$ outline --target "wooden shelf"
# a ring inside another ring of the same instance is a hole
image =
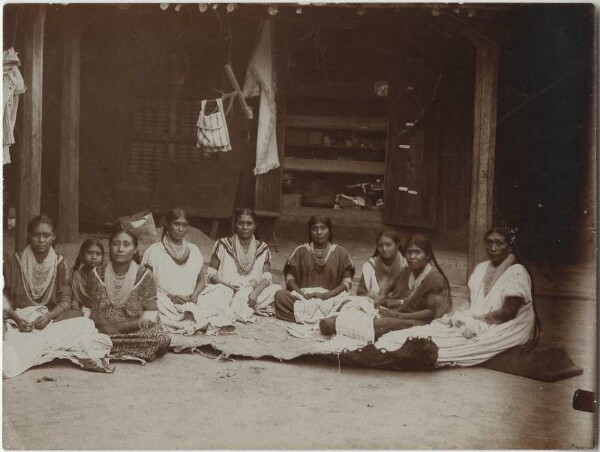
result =
[[[285,146],[292,147],[312,148],[319,149],[324,149],[347,150],[353,150],[376,151],[385,151],[385,147],[378,146],[378,147],[347,146],[345,145],[323,145],[309,144],[291,143],[287,142]]]
[[[288,127],[320,129],[343,129],[369,131],[387,131],[387,118],[351,117],[327,116],[299,115],[288,115],[286,123]]]
[[[335,160],[313,159],[306,159],[287,157],[284,160],[284,170],[291,171],[317,172],[322,173],[339,173],[352,174],[375,175],[384,175],[385,171],[385,162],[366,162],[351,160]]]
[[[281,219],[304,221],[314,215],[320,214],[329,216],[333,221],[343,221],[348,224],[357,223],[355,224],[363,226],[367,224],[381,225],[383,221],[383,212],[379,211],[343,209],[308,207],[303,206],[301,207],[284,207]]]

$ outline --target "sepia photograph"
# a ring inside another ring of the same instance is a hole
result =
[[[594,3],[423,3],[391,2],[271,3],[19,3],[3,2],[3,238],[2,447],[7,450],[155,450],[592,449],[597,447],[597,9]]]

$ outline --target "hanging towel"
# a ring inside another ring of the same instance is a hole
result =
[[[216,111],[208,115],[206,113],[206,108],[207,100],[202,100],[201,105],[201,109],[197,124],[198,129],[197,134],[197,146],[211,152],[226,152],[231,151],[230,141],[223,107],[222,98],[216,99],[217,107]]]
[[[248,66],[242,93],[244,97],[254,97],[260,95],[257,142],[255,175],[263,174],[280,166],[278,154],[276,135],[276,104],[275,100],[276,80],[273,62],[272,25],[270,21],[266,20],[262,24],[257,45],[254,50]]]
[[[7,164],[11,162],[9,150],[10,146],[15,143],[14,136],[14,128],[16,123],[19,95],[24,93],[26,88],[23,78],[18,68],[20,61],[14,49],[11,48],[3,52],[3,104],[4,108],[3,119],[3,164]]]

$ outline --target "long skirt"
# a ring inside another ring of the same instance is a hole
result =
[[[171,340],[169,334],[165,331],[160,322],[152,327],[125,334],[110,335],[113,345],[109,357],[114,359],[131,358],[137,358],[146,361],[152,361],[166,353],[169,348]]]
[[[210,284],[203,291],[198,298],[197,305],[203,320],[215,327],[220,327],[229,325],[233,325],[235,321],[246,322],[251,322],[256,320],[254,315],[256,312],[266,314],[272,312],[272,305],[275,299],[275,295],[281,288],[279,285],[273,284],[264,289],[259,296],[257,304],[253,310],[248,305],[248,297],[253,289],[249,286],[245,286],[235,292],[230,288],[221,284]]]
[[[24,372],[29,368],[49,362],[55,359],[67,359],[87,370],[102,372],[111,372],[103,358],[108,355],[112,345],[110,338],[104,334],[100,334],[91,320],[83,317],[79,317],[51,323],[42,330],[34,330],[30,332],[20,332],[13,321],[7,321],[8,327],[3,345],[3,377],[12,378]],[[31,309],[17,310],[18,315],[32,322],[39,315],[47,312],[45,307],[36,307]]]

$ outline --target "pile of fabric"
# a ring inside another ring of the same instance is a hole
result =
[[[16,122],[19,99],[19,95],[24,93],[26,89],[24,81],[19,69],[20,61],[14,49],[12,48],[3,51],[3,104],[4,108],[3,127],[3,164],[7,164],[11,162],[10,154],[9,150],[11,145],[15,143],[14,134],[14,129]]]

